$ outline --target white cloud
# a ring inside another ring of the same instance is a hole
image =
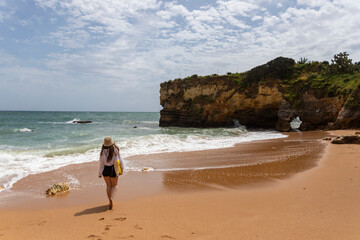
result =
[[[259,9],[259,6],[251,2],[238,0],[230,0],[226,1],[222,0],[217,1],[219,8],[229,13],[233,16],[241,15],[242,16],[248,16],[250,12],[254,10]]]
[[[161,10],[157,12],[157,14],[165,19],[169,19],[172,17],[180,16],[185,17],[189,15],[190,13],[184,6],[180,4],[176,4],[173,2],[169,2],[164,4],[164,10]]]
[[[250,19],[253,21],[263,20],[262,19],[262,17],[260,16],[255,16]]]
[[[299,5],[309,6],[312,7],[320,7],[329,2],[328,0],[298,0],[297,3]]]

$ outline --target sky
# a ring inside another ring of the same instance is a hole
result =
[[[77,111],[134,111],[157,112],[161,109],[159,98],[160,83],[177,78],[182,78],[195,74],[201,75],[222,74],[229,72],[242,72],[267,62],[279,56],[288,57],[298,60],[302,57],[312,60],[330,61],[336,53],[347,51],[354,62],[360,60],[360,1],[354,0],[208,0],[159,1],[155,0],[0,0],[0,110]]]

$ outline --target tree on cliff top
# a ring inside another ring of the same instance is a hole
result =
[[[334,55],[334,59],[330,61],[332,62],[331,67],[331,72],[334,73],[353,73],[354,69],[354,65],[352,63],[352,59],[350,59],[348,58],[349,54],[346,52],[339,53]]]
[[[258,66],[254,68],[247,72],[245,77],[244,80],[245,86],[249,86],[253,84],[268,78],[277,79],[284,79],[292,76],[294,69],[295,62],[293,59],[289,58],[282,57],[278,57],[274,59],[263,65]]]

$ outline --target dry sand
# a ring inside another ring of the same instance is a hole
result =
[[[270,167],[270,172],[275,172],[275,176],[259,181],[268,184],[246,184],[233,180],[238,178],[234,170],[227,172],[235,174],[230,181],[221,181],[222,177],[214,178],[208,186],[203,178],[195,177],[196,181],[186,184],[182,184],[183,173],[174,177],[172,172],[167,178],[156,176],[156,173],[148,175],[134,174],[125,177],[135,182],[120,186],[119,197],[115,204],[115,209],[108,212],[106,203],[101,196],[90,198],[91,194],[105,196],[100,190],[103,186],[99,185],[92,186],[91,191],[80,190],[72,192],[62,198],[45,199],[41,198],[33,200],[29,197],[23,196],[26,201],[17,200],[12,204],[8,202],[2,205],[0,220],[0,239],[360,239],[360,145],[333,145],[327,143],[324,154],[315,151],[304,157],[306,167],[298,167],[298,164],[272,165],[264,165],[262,172]],[[291,176],[281,175],[277,180],[267,181],[280,174],[276,167],[286,169],[279,172],[287,172],[292,169],[299,173]],[[46,179],[46,173],[43,177],[35,176],[33,180],[28,179],[18,185],[17,189],[24,189],[25,182]],[[151,188],[148,194],[132,194],[133,198],[120,197],[129,194]],[[219,153],[231,152],[234,158],[239,154],[234,148],[221,150]],[[337,131],[333,134],[353,133],[355,131]],[[312,167],[316,158],[320,159],[316,167]],[[237,184],[250,187],[235,188]],[[121,187],[132,186],[132,191]],[[274,144],[283,140],[269,141]],[[151,186],[156,186],[153,194]],[[217,156],[212,151],[210,156]],[[204,172],[195,175],[203,176]],[[185,191],[190,186],[191,191]],[[168,189],[178,189],[173,192]],[[171,184],[165,182],[170,179]],[[210,173],[206,176],[214,176]],[[201,154],[210,153],[206,151]]]

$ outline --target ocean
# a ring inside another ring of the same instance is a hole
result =
[[[127,171],[141,171],[144,165],[155,171],[164,171],[164,169],[153,167],[158,166],[149,160],[145,163],[132,162],[126,159],[131,156],[156,153],[193,151],[231,147],[238,143],[269,139],[282,138],[287,137],[277,132],[260,130],[250,131],[234,121],[234,128],[199,128],[159,127],[160,113],[110,112],[29,112],[1,111],[0,116],[0,183],[1,191],[11,190],[12,185],[19,180],[29,175],[49,171],[72,164],[98,161],[99,152],[105,136],[111,136],[119,146]],[[93,122],[86,124],[73,123],[80,120],[84,121],[88,120]],[[165,170],[179,170],[175,168]]]

